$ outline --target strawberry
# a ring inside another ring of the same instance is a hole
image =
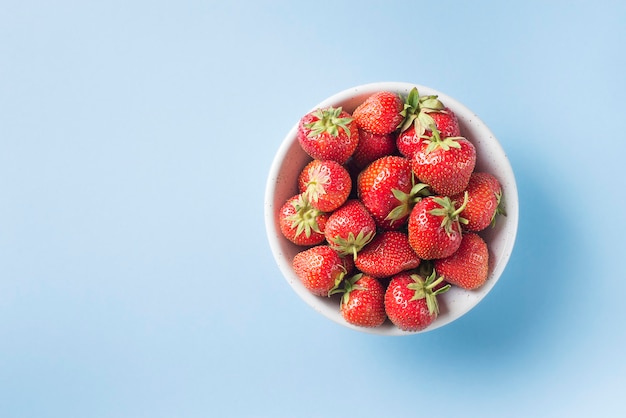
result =
[[[408,158],[412,158],[414,154],[418,151],[420,143],[425,139],[432,137],[432,131],[422,126],[424,125],[417,125],[418,129],[416,129],[416,124],[412,124],[405,130],[398,134],[396,142],[396,146],[400,154]],[[456,116],[453,111],[448,108],[444,108],[444,110],[430,112],[428,115],[432,120],[431,125],[434,124],[438,131],[441,139],[451,137],[457,137],[461,136],[460,127]],[[423,127],[423,132],[419,132]]]
[[[491,222],[491,225],[494,226],[496,222],[496,217],[499,215],[507,216],[506,211],[504,203],[503,194],[503,190],[501,185],[498,179],[493,175],[489,173],[485,173],[484,176],[491,187],[496,196],[497,206],[495,215]]]
[[[471,176],[466,190],[468,194],[468,199],[465,208],[459,215],[468,221],[462,228],[467,231],[480,231],[486,228],[491,224],[495,224],[495,219],[498,214],[505,214],[501,202],[502,191],[499,182],[496,177],[489,173],[483,172],[474,172]],[[463,192],[451,197],[451,199],[456,201],[458,207],[463,201]]]
[[[355,260],[358,253],[366,244],[370,242],[376,233],[376,225],[374,220],[363,204],[358,199],[350,199],[342,206],[329,215],[328,219],[325,225],[325,237],[330,246],[337,251],[343,256],[348,255],[352,255]]]
[[[399,133],[396,140],[396,147],[401,155],[407,158],[412,159],[413,155],[417,152],[421,145],[420,143],[425,139],[416,133],[416,129],[414,125],[410,125],[407,129]]]
[[[343,165],[331,160],[313,160],[304,167],[298,178],[298,186],[301,193],[306,193],[312,207],[316,208],[323,212],[331,212],[345,203],[349,196],[352,188],[352,180],[349,172]]]
[[[279,213],[279,224],[282,234],[293,243],[302,246],[308,246],[320,244],[325,241],[324,229],[329,215],[318,210],[312,207],[304,194],[298,194],[287,200],[283,205]]]
[[[358,128],[351,115],[340,107],[336,108],[332,107],[311,111],[301,118],[298,125],[297,136],[299,143],[304,151],[314,159],[338,161],[338,163],[343,164],[347,161],[357,147],[359,138]]]
[[[327,245],[318,245],[302,251],[296,254],[293,259],[292,264],[294,271],[302,282],[305,288],[315,295],[320,296],[330,296],[330,292],[335,288],[339,286],[346,275],[352,271],[354,265],[351,259],[341,257],[337,252]]]
[[[446,107],[443,110],[428,112],[428,115],[433,119],[434,125],[442,138],[461,136],[461,131],[457,116],[452,110]],[[428,128],[425,133],[426,136],[432,136],[432,131],[431,133]]]
[[[411,332],[420,331],[431,325],[438,316],[439,308],[437,296],[449,290],[450,284],[434,290],[441,282],[442,278],[436,278],[436,272],[424,279],[417,274],[402,273],[393,277],[386,289],[384,301],[386,314],[393,324],[402,330]]]
[[[411,160],[413,173],[423,182],[427,183],[436,194],[450,196],[461,192],[466,188],[476,163],[476,150],[473,144],[463,137],[455,137],[441,138],[437,129],[432,128],[432,138],[421,141]]]
[[[394,134],[376,134],[360,129],[359,132],[359,141],[356,149],[352,156],[352,160],[351,163],[358,169],[362,169],[377,159],[387,155],[395,154],[396,150],[396,140]]]
[[[374,218],[378,227],[384,230],[391,230],[398,229],[404,225],[415,202],[428,192],[424,184],[414,184],[410,160],[399,156],[385,156],[373,162],[359,173],[357,180],[357,193],[359,198]]]
[[[472,290],[481,287],[486,281],[488,277],[488,263],[489,257],[487,244],[477,233],[465,233],[462,238],[461,245],[455,253],[448,257],[433,261],[436,272],[444,277],[447,282],[465,289]]]
[[[340,305],[340,311],[343,318],[349,323],[357,326],[366,327],[376,327],[382,325],[387,318],[384,305],[385,289],[381,283],[375,278],[359,273],[343,281],[344,287],[330,293],[343,293]]]
[[[352,114],[359,128],[377,134],[388,134],[396,130],[404,118],[401,113],[403,109],[404,103],[401,97],[396,93],[385,91],[381,91],[371,95],[355,109]]]
[[[355,261],[355,266],[362,272],[377,278],[390,277],[403,271],[416,268],[419,266],[421,260],[410,245],[407,234],[400,231],[384,231],[375,236],[373,240],[360,251]]]
[[[416,203],[410,215],[408,223],[408,236],[410,245],[421,259],[436,259],[450,256],[460,247],[462,236],[461,224],[462,220],[459,215],[465,207],[465,202],[457,209],[454,202],[449,197],[429,196]]]

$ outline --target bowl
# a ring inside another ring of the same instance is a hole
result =
[[[311,158],[301,148],[296,137],[298,120],[285,136],[272,162],[267,179],[264,204],[266,232],[270,247],[276,262],[284,278],[299,297],[318,313],[342,326],[366,333],[393,336],[411,335],[435,330],[458,319],[477,306],[493,288],[502,275],[513,250],[518,226],[518,192],[512,167],[502,146],[484,122],[472,111],[454,98],[428,87],[404,82],[377,82],[353,87],[334,94],[311,108],[311,110],[329,106],[341,106],[350,113],[371,94],[380,91],[392,91],[406,96],[413,87],[417,87],[420,95],[435,95],[457,115],[462,134],[474,144],[477,154],[476,171],[486,171],[496,176],[501,183],[507,215],[499,217],[495,227],[489,227],[480,234],[488,244],[490,252],[489,275],[487,282],[477,290],[465,290],[454,286],[447,292],[440,295],[440,314],[430,326],[419,332],[405,332],[396,327],[388,320],[381,326],[373,328],[360,327],[347,323],[340,314],[338,298],[314,296],[302,284],[292,268],[292,258],[304,247],[298,247],[283,237],[279,227],[278,216],[281,207],[287,199],[297,193],[297,176]]]

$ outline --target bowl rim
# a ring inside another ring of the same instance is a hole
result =
[[[276,210],[273,198],[282,165],[292,147],[298,145],[296,137],[299,121],[295,122],[282,140],[272,161],[266,181],[264,199],[264,212],[266,233],[273,256],[284,278],[304,302],[316,311],[341,326],[366,333],[389,336],[402,336],[418,334],[435,330],[457,320],[476,307],[487,295],[499,280],[507,265],[515,245],[519,223],[519,199],[516,181],[512,166],[500,142],[486,124],[469,108],[451,96],[430,87],[410,82],[385,81],[357,85],[335,93],[319,102],[309,110],[342,104],[356,97],[361,97],[380,91],[392,91],[405,95],[415,86],[422,95],[437,95],[444,104],[454,110],[458,117],[470,117],[472,123],[494,141],[489,141],[489,147],[498,154],[500,168],[504,172],[507,182],[507,187],[505,196],[507,215],[506,224],[508,225],[503,250],[495,265],[490,268],[490,278],[481,288],[476,291],[477,299],[475,303],[455,312],[454,316],[439,316],[435,322],[423,330],[415,332],[403,331],[394,326],[370,328],[360,327],[347,323],[341,316],[338,309],[333,313],[323,308],[320,297],[312,294],[302,286],[294,285],[294,280],[298,280],[286,258],[282,255],[281,240],[286,240],[282,235],[276,223]]]

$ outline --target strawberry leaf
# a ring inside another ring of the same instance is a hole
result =
[[[303,126],[310,130],[307,136],[310,137],[314,137],[324,133],[327,133],[335,137],[339,135],[339,127],[350,137],[350,133],[349,124],[353,121],[353,117],[342,117],[341,114],[343,110],[342,107],[331,107],[323,109],[318,109],[314,112],[314,116],[318,119],[314,122],[308,123]]]
[[[358,273],[351,277],[344,280],[345,272],[341,277],[339,281],[335,280],[335,286],[329,292],[329,296],[341,293],[342,295],[340,304],[345,305],[349,302],[350,294],[353,290],[362,290],[363,288],[355,283],[360,280],[363,275],[362,273]],[[343,283],[343,288],[338,286]]]
[[[318,201],[320,196],[326,194],[325,185],[328,185],[330,182],[330,171],[327,166],[321,165],[314,165],[309,169],[308,174],[309,180],[307,184],[305,192],[310,201],[314,202]]]
[[[410,300],[417,300],[422,299],[426,296],[425,291],[424,280],[420,275],[414,274],[410,276],[414,282],[407,285],[407,288],[416,291]]]
[[[504,204],[503,195],[501,191],[497,194],[496,192],[497,206],[496,210],[492,216],[490,223],[491,227],[495,227],[496,223],[496,219],[498,215],[508,216],[507,215],[506,210]]]
[[[398,128],[402,132],[409,128],[414,122],[418,116],[420,107],[420,99],[418,89],[414,87],[409,93],[406,98],[404,103],[403,110],[399,113],[403,116],[403,120],[399,123]]]
[[[415,131],[417,136],[422,136],[426,133],[427,128],[432,130],[435,126],[435,121],[431,116],[424,112],[420,112],[415,122]]]
[[[425,279],[417,274],[412,274],[411,277],[414,282],[407,285],[408,288],[415,291],[415,292],[411,300],[417,300],[425,298],[430,314],[438,315],[439,309],[437,298],[438,295],[447,291],[452,287],[448,284],[436,290],[432,290],[444,281],[444,276],[437,277],[437,273],[433,269],[431,274]]]
[[[294,206],[295,213],[286,218],[291,222],[291,227],[296,229],[295,235],[296,237],[303,233],[308,238],[310,237],[312,232],[321,233],[317,220],[321,213],[323,213],[311,206],[305,195],[304,194],[291,204]]]
[[[438,111],[442,111],[446,108],[440,100],[439,100],[437,95],[432,95],[428,96],[424,96],[420,98],[420,108],[424,111],[431,112]]]
[[[391,224],[408,216],[415,204],[421,200],[422,198],[431,194],[427,184],[423,183],[418,183],[413,185],[409,193],[408,194],[398,189],[392,189],[393,196],[401,203],[392,209],[386,217],[385,220],[389,220]],[[415,180],[414,176],[412,176],[413,183]]]
[[[329,239],[329,245],[335,250],[343,256],[352,255],[356,259],[358,252],[374,238],[375,230],[365,234],[363,229],[355,236],[353,232],[349,232],[347,239],[340,236],[333,237]]]
[[[344,280],[345,276],[347,272],[346,268],[342,266],[341,268],[341,272],[336,277],[334,282],[334,286],[330,289],[328,293],[328,297],[332,296],[333,294],[342,293],[346,292],[345,286],[344,284],[344,288],[340,288],[341,284],[347,281],[348,280]]]
[[[432,198],[439,206],[438,208],[434,208],[429,211],[430,214],[434,216],[441,217],[441,222],[440,227],[443,228],[448,235],[452,234],[454,224],[460,222],[460,214],[466,207],[468,198],[468,194],[466,190],[465,195],[465,198],[462,206],[457,209],[453,201],[447,196]]]

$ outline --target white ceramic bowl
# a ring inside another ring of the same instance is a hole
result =
[[[468,291],[455,287],[440,296],[440,314],[434,323],[421,332],[437,329],[461,317],[477,305],[491,290],[501,276],[513,250],[518,226],[518,194],[514,174],[505,152],[492,132],[472,111],[451,97],[425,86],[401,82],[380,82],[355,87],[339,92],[316,105],[312,109],[330,106],[341,106],[350,113],[372,93],[379,91],[393,91],[406,96],[413,87],[417,87],[421,95],[437,95],[442,102],[457,114],[462,134],[475,145],[477,152],[476,170],[490,172],[501,181],[508,216],[499,216],[495,229],[490,227],[482,233],[490,249],[489,279],[479,290]],[[292,269],[292,260],[296,253],[304,249],[293,244],[283,237],[279,229],[278,214],[281,207],[287,199],[297,193],[297,175],[311,158],[301,149],[296,137],[297,121],[286,135],[275,156],[267,179],[265,197],[265,221],[268,240],[275,259],[284,277],[298,296],[319,313],[339,324],[359,331],[383,335],[412,335],[416,332],[405,332],[393,326],[388,319],[382,326],[374,328],[362,328],[347,323],[340,314],[338,299],[315,296],[304,287]]]

